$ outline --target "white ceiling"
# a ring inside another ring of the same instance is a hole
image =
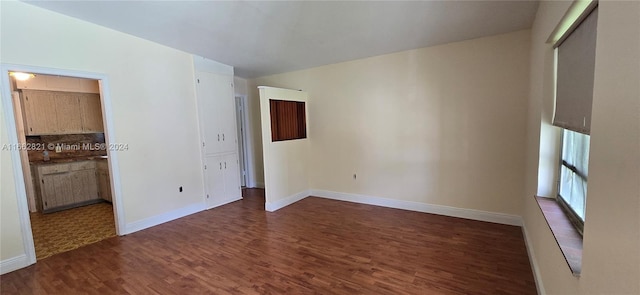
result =
[[[249,78],[307,68],[383,54],[487,36],[529,28],[533,22],[538,5],[538,1],[450,1],[390,1],[376,2],[370,1],[284,1],[25,1],[31,4],[136,36],[224,63],[235,67],[236,75]]]

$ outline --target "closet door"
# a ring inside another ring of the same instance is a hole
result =
[[[212,208],[224,204],[225,199],[225,191],[223,158],[220,156],[205,157],[205,167],[206,193],[207,207]]]
[[[226,202],[236,200],[241,198],[240,175],[240,170],[238,160],[238,153],[228,154],[229,155],[224,156],[224,174],[225,194]]]
[[[221,96],[218,101],[220,132],[222,136],[222,140],[220,143],[220,152],[237,152],[238,147],[237,142],[236,118],[235,101],[233,85],[233,76],[221,76],[221,81],[220,85],[221,91]]]

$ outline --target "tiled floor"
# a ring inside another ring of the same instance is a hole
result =
[[[111,204],[107,203],[99,203],[97,204],[46,214],[36,212],[30,214],[31,224],[36,252],[36,256],[38,260],[60,253],[75,249],[116,235],[113,209]]]
[[[574,274],[580,274],[581,270],[581,264],[583,244],[583,239],[562,210],[562,209],[555,199],[540,197],[535,197],[555,237],[557,242],[561,249],[569,266]]]

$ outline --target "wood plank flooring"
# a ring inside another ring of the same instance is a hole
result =
[[[264,212],[263,190],[246,190],[244,200],[196,214],[123,237],[114,237],[71,251],[40,260],[37,264],[0,277],[1,294],[322,294],[537,294],[520,227],[516,227],[338,201],[310,197],[272,213]]]

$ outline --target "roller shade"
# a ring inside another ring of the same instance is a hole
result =
[[[585,134],[590,134],[593,93],[597,23],[597,7],[580,24],[558,47],[557,58],[557,73],[556,104],[553,125]]]

